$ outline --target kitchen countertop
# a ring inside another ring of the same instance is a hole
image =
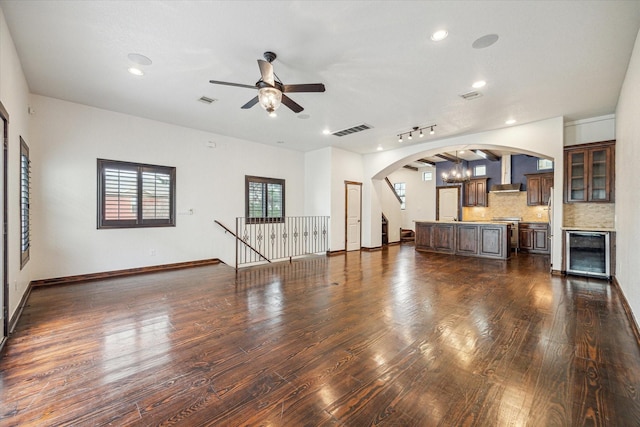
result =
[[[571,231],[585,231],[590,232],[588,231],[599,232],[616,232],[615,228],[599,227],[586,227],[573,226],[569,227],[562,227],[562,230]]]
[[[415,223],[430,223],[453,224],[472,224],[479,225],[484,224],[501,225],[506,224],[511,222],[507,221],[451,221],[431,220],[414,220]]]

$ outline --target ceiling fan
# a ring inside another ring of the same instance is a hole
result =
[[[241,107],[243,109],[248,109],[258,103],[273,117],[277,116],[275,112],[282,103],[294,112],[299,113],[303,111],[303,107],[298,104],[284,93],[303,92],[325,92],[325,87],[322,83],[286,85],[282,83],[273,71],[272,61],[276,59],[276,54],[268,51],[263,54],[265,60],[257,59],[261,74],[261,79],[253,85],[249,85],[211,80],[210,83],[231,86],[241,87],[245,88],[258,89],[258,95]]]

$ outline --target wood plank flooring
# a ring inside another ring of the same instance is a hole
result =
[[[412,245],[398,245],[375,252],[356,252],[242,270],[237,275],[232,267],[219,265],[76,284],[35,288],[0,362],[0,426],[184,425],[189,426],[326,426],[640,426],[640,352],[615,287],[595,279],[553,277],[548,274],[548,257],[519,254],[508,261],[488,260],[415,252]]]

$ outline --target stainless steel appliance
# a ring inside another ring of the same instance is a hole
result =
[[[610,232],[574,231],[572,230],[565,233],[566,263],[566,273],[610,279]]]
[[[512,249],[517,253],[519,249],[519,223],[523,219],[520,217],[493,217],[491,221],[496,222],[507,223],[511,224],[511,231],[510,240]]]

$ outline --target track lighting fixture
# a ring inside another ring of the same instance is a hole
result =
[[[403,142],[403,136],[407,134],[407,139],[412,140],[413,138],[413,133],[415,132],[419,132],[419,137],[421,138],[424,136],[423,131],[423,129],[430,129],[429,135],[433,135],[435,134],[434,127],[438,125],[434,124],[422,127],[415,126],[410,130],[409,131],[398,134],[398,142]]]

